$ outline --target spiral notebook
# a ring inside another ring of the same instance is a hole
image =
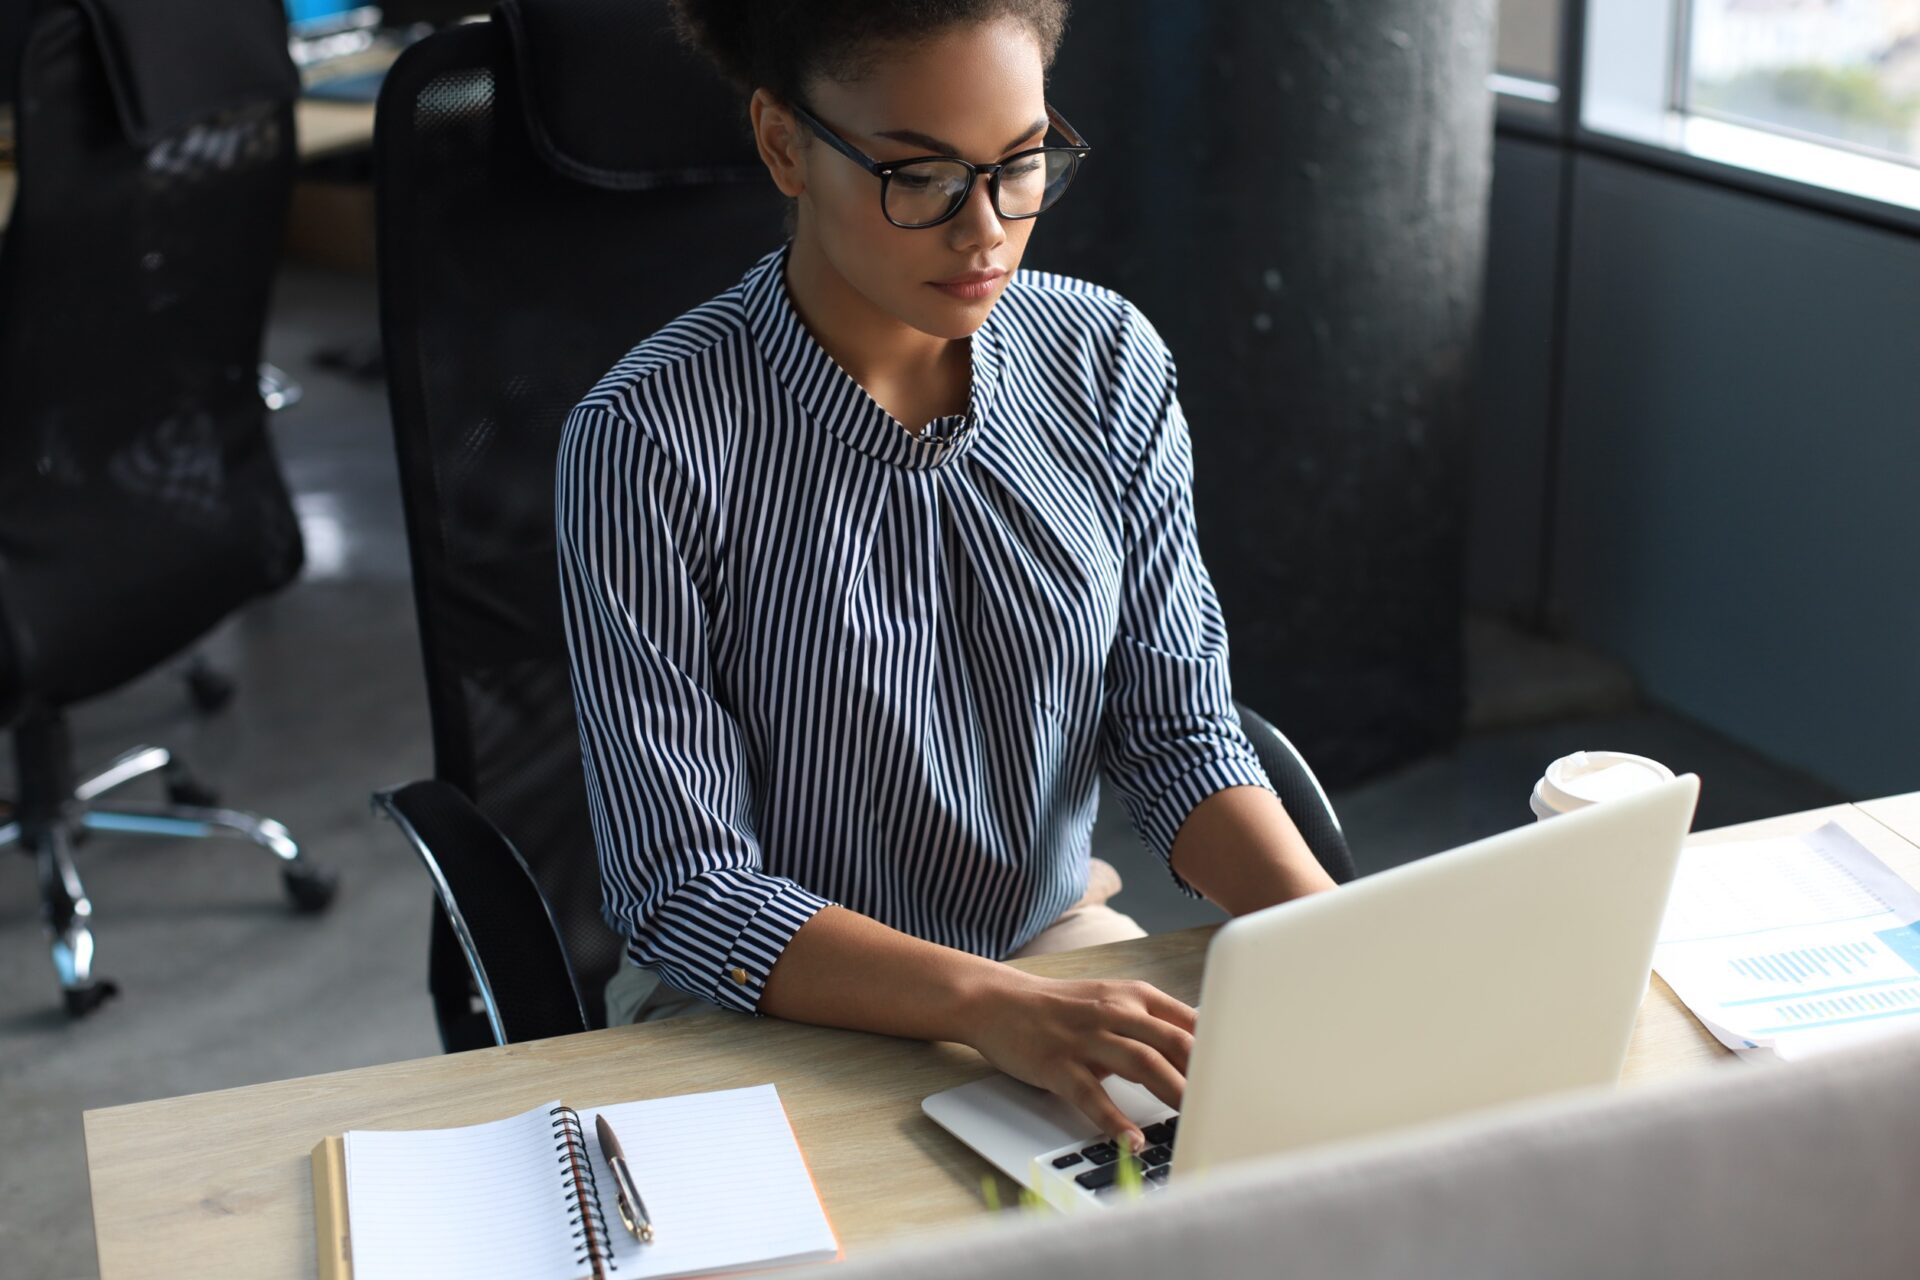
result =
[[[578,1110],[556,1101],[499,1121],[446,1129],[403,1131],[354,1130],[313,1150],[318,1248],[322,1280],[415,1280],[424,1275],[471,1280],[633,1280],[698,1275],[834,1258],[840,1252],[776,1088],[770,1084]],[[595,1118],[603,1113],[622,1141],[634,1179],[657,1231],[653,1242],[642,1245],[620,1224],[612,1174],[595,1135]]]

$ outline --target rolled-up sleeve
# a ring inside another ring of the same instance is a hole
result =
[[[574,410],[563,433],[556,478],[556,531],[564,618],[591,817],[610,924],[628,938],[628,956],[683,992],[738,1011],[756,1011],[769,974],[793,934],[829,901],[789,879],[765,873],[752,824],[750,783],[740,729],[713,692],[709,648],[709,605],[701,584],[711,578],[710,542],[698,492],[645,430],[590,404]]]
[[[1117,631],[1106,663],[1100,758],[1103,772],[1122,794],[1134,825],[1150,848],[1169,864],[1175,836],[1195,807],[1219,790],[1245,785],[1268,787],[1268,779],[1234,712],[1228,665],[1228,641],[1216,594],[1200,555],[1193,512],[1191,445],[1179,400],[1174,362],[1153,327],[1129,304],[1124,311],[1111,403],[1111,437],[1125,480],[1119,502],[1124,548]],[[1175,873],[1175,880],[1189,895],[1199,895]]]

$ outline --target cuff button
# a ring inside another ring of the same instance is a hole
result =
[[[749,982],[749,974],[744,968],[735,966],[729,971],[729,975],[736,984],[745,985]]]

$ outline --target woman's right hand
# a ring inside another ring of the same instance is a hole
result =
[[[1100,1081],[1113,1074],[1142,1085],[1171,1108],[1181,1105],[1196,1019],[1194,1009],[1145,982],[1117,980],[1064,980],[1036,977],[1003,966],[968,1002],[965,1041],[1006,1074],[1053,1093],[1075,1106],[1104,1132],[1138,1152],[1146,1141],[1139,1128],[1113,1103]]]

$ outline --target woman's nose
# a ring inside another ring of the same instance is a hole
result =
[[[951,221],[953,243],[956,248],[995,247],[1005,240],[1005,229],[992,202],[989,180],[983,176],[976,181],[961,210]]]

